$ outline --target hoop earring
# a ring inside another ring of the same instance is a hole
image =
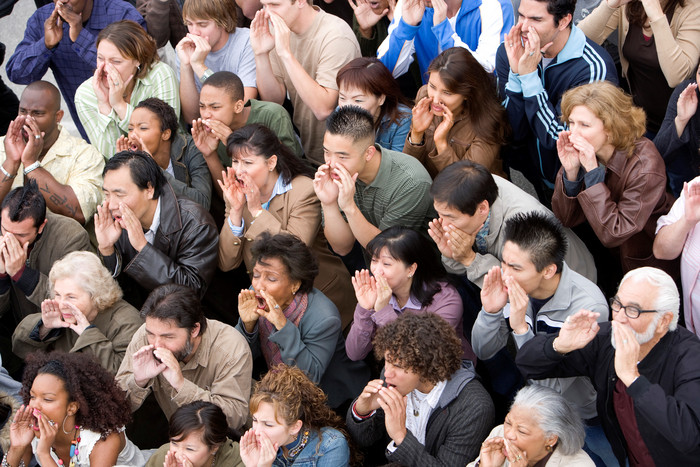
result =
[[[65,421],[67,420],[68,414],[66,414],[62,423],[62,430],[66,435],[70,435],[71,432],[66,431],[65,428]]]

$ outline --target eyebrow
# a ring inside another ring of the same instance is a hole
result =
[[[329,152],[336,154],[350,155],[349,154],[349,152],[343,151],[333,151],[324,146],[323,145],[323,150]]]

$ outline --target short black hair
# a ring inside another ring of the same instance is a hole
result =
[[[202,86],[211,86],[223,90],[235,101],[244,99],[244,86],[241,80],[236,74],[229,71],[218,71],[209,76],[202,84]]]
[[[570,13],[572,16],[572,20],[569,25],[569,29],[573,23],[573,16],[575,12],[576,4],[576,0],[535,0],[538,1],[547,3],[547,12],[553,16],[555,26],[558,26],[560,21]]]
[[[158,98],[152,97],[140,101],[134,109],[145,108],[155,115],[160,121],[161,132],[168,130],[172,131],[168,140],[172,142],[175,138],[179,128],[178,118],[173,108],[169,104]]]
[[[485,200],[492,206],[498,196],[498,187],[491,173],[482,165],[469,160],[461,160],[446,167],[436,176],[430,189],[430,193],[434,201],[446,204],[469,216],[474,215],[479,204]]]
[[[504,231],[504,242],[510,241],[529,254],[531,261],[539,273],[548,265],[553,264],[557,267],[557,273],[561,273],[567,249],[567,241],[561,223],[554,217],[541,212],[534,211],[527,213],[520,213],[506,220]]]
[[[297,293],[309,293],[313,288],[314,281],[319,272],[318,262],[315,256],[306,244],[296,236],[288,233],[280,233],[273,235],[266,231],[259,235],[251,247],[253,265],[270,258],[278,258],[286,268],[291,280],[301,282]]]
[[[11,222],[21,222],[29,218],[33,219],[35,228],[39,228],[46,218],[46,203],[39,189],[35,180],[29,179],[22,187],[18,187],[9,192],[5,197],[0,208],[1,211],[8,210],[8,216]]]
[[[206,329],[207,323],[201,303],[196,292],[192,289],[186,286],[178,284],[166,284],[158,287],[150,293],[140,312],[142,318],[145,319],[149,317],[164,321],[172,321],[176,323],[177,327],[186,329],[191,332],[196,324],[200,324],[199,335],[202,335]]]
[[[154,192],[153,199],[158,199],[164,192],[164,190],[167,185],[167,181],[160,168],[152,157],[147,153],[143,151],[121,151],[116,154],[106,162],[103,173],[103,177],[110,171],[119,169],[123,167],[129,167],[132,180],[141,191],[153,186]]]
[[[375,135],[374,124],[374,120],[372,116],[368,111],[357,106],[350,105],[337,108],[326,120],[326,131],[333,135],[338,135],[350,137],[354,143],[368,139],[374,141]]]

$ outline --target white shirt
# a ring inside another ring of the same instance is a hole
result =
[[[416,438],[420,443],[424,445],[425,441],[426,428],[430,415],[437,405],[446,385],[446,381],[439,381],[428,394],[422,393],[416,389],[408,394],[406,409],[406,427]],[[397,447],[392,440],[386,448],[392,453]]]
[[[152,245],[154,241],[156,233],[159,227],[160,223],[161,199],[159,196],[157,204],[152,223],[148,231],[145,232],[145,236],[148,243]]]

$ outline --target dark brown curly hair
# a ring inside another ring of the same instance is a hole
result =
[[[69,402],[77,402],[79,407],[76,417],[76,423],[84,428],[101,434],[102,439],[124,427],[131,420],[131,409],[124,392],[118,387],[114,377],[91,356],[80,353],[51,352],[51,353],[36,352],[27,356],[20,394],[26,406],[30,401],[30,390],[36,377],[40,374],[50,374],[62,380],[69,397]]]
[[[346,431],[343,419],[327,406],[327,395],[309,379],[301,369],[283,364],[277,364],[255,385],[255,390],[249,401],[250,414],[254,414],[262,403],[272,404],[277,421],[290,425],[298,420],[302,421],[304,427],[319,432],[322,427],[331,427],[341,432],[350,445],[351,459],[351,465],[357,465],[360,460],[358,451],[353,447],[350,437]]]
[[[453,327],[442,318],[434,313],[405,313],[394,321],[380,328],[377,332],[373,341],[374,353],[379,360],[384,359],[404,369],[414,372],[423,380],[434,384],[447,379],[461,367],[462,350],[461,343]]]

